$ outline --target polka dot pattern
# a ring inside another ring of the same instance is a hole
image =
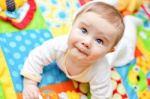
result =
[[[16,92],[21,92],[23,87],[22,84],[22,78],[20,75],[20,71],[26,58],[28,54],[33,48],[38,46],[44,42],[46,40],[51,38],[52,37],[49,31],[45,30],[30,30],[28,31],[22,31],[14,33],[10,33],[2,34],[0,36],[0,47],[1,47],[3,51],[9,68]],[[56,34],[54,34],[54,36],[61,35],[68,32],[68,28],[70,28],[72,19],[75,11],[80,7],[78,0],[62,0],[61,2],[58,0],[36,0],[39,7],[45,19],[49,30]],[[128,69],[129,65],[119,68],[112,69],[112,82],[114,90],[113,93],[114,94],[112,99],[125,99],[129,98],[136,99],[150,99],[150,92],[149,90],[145,90],[137,95],[133,89],[129,86],[126,78],[127,78]],[[51,64],[44,68],[44,73],[42,74],[43,78],[40,84],[39,85],[40,87],[45,86],[49,84],[52,84],[61,82],[67,80],[67,79],[63,72],[61,72],[58,68],[56,63],[55,62]],[[142,11],[136,15],[138,17],[144,20],[144,26],[146,29],[150,29],[150,25],[145,16],[143,11]],[[142,68],[146,75],[149,69],[149,67],[144,64],[148,64],[146,62],[142,63],[140,60],[139,64],[142,64],[143,68]],[[149,39],[147,35],[146,36],[145,31],[141,31],[140,33],[139,31],[139,35],[143,40],[147,40]],[[127,97],[126,90],[128,94],[128,96]],[[119,73],[120,75],[117,74]],[[124,88],[125,85],[125,90]]]
[[[114,69],[116,68],[112,68],[112,76],[111,76],[113,88],[113,95],[112,99],[126,99],[129,97],[127,95],[124,87],[120,77],[116,70]],[[115,79],[115,77],[116,77],[116,78]]]
[[[113,81],[118,83],[113,86],[117,85],[116,86],[116,89],[112,92],[115,94],[116,93],[122,96],[123,97],[125,97],[121,99],[129,99],[127,98],[131,99],[129,98],[133,99],[131,98],[136,99],[138,99],[137,93],[135,92],[133,88],[129,85],[128,78],[128,74],[130,66],[136,63],[136,60],[135,59],[133,60],[124,66],[123,66],[120,68],[116,68],[111,71],[116,72],[119,74],[119,78],[121,79],[116,79],[112,78],[112,82]],[[123,84],[123,86],[121,85],[119,84]],[[121,88],[124,87],[123,89]],[[128,94],[125,94],[126,93]]]
[[[54,37],[57,36],[68,33],[71,25],[72,23],[72,21],[74,14],[80,6],[79,1],[77,0],[62,0],[61,2],[58,0],[35,0],[37,1],[37,5],[39,6],[43,16],[45,18],[46,22],[47,25],[50,30],[53,33]]]
[[[8,66],[11,76],[16,92],[22,92],[22,87],[23,89],[22,82],[22,76],[20,75],[20,71],[30,51],[34,48],[38,46],[44,42],[45,41],[52,38],[52,37],[51,33],[47,30],[29,30],[27,31],[23,31],[15,32],[11,33],[1,34],[0,39],[1,42],[0,43],[2,49],[5,56],[6,61],[8,65]],[[43,75],[42,75],[43,77],[42,82],[38,85],[41,87],[50,84],[52,84],[60,82],[67,80],[67,79],[64,74],[60,71],[55,63],[53,63],[44,68]]]

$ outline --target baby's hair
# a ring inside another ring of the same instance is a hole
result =
[[[115,45],[119,42],[123,34],[125,26],[124,25],[123,19],[122,16],[118,10],[114,7],[110,5],[103,2],[94,2],[90,3],[82,7],[80,11],[77,13],[74,19],[74,23],[78,17],[82,14],[86,12],[90,12],[91,11],[96,13],[100,15],[100,17],[104,18],[105,19],[109,22],[114,25],[115,28],[118,33],[117,32],[118,36],[117,39],[115,43]]]

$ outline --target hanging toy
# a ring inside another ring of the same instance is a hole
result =
[[[12,12],[24,5],[25,2],[27,2],[27,0],[1,0],[0,3],[0,11],[8,11]]]

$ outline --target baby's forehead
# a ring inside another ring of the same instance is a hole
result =
[[[87,12],[83,13],[80,17],[79,15],[78,21],[80,25],[84,25],[90,28],[93,28],[98,31],[106,33],[104,32],[113,32],[113,33],[117,32],[116,27],[115,28],[114,23],[109,22],[107,19],[102,17],[96,13],[92,12],[93,13],[95,14],[88,13],[90,12]]]
[[[101,36],[105,36],[111,39],[116,38],[115,36],[119,36],[116,34],[118,33],[116,29],[113,25],[114,24],[112,24],[108,22],[104,20],[106,19],[103,19],[103,18],[99,20],[99,19],[95,21],[91,21],[95,19],[89,19],[87,22],[87,17],[86,19],[83,15],[83,19],[79,21],[79,25],[83,28],[86,28],[88,32],[90,32],[94,33],[98,36],[103,35]]]

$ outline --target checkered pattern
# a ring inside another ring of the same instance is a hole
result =
[[[7,8],[8,11],[13,12],[15,9],[15,4],[14,0],[6,0]]]

